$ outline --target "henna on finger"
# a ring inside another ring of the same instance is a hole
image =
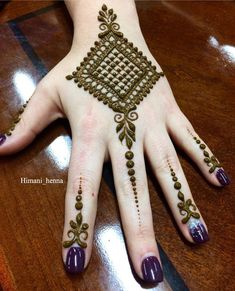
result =
[[[20,109],[16,117],[13,122],[13,123],[10,127],[4,134],[0,134],[0,145],[1,145],[6,141],[7,137],[11,136],[13,131],[14,131],[16,124],[20,122],[21,118],[21,116],[23,113],[28,104],[30,99],[29,97],[29,100],[26,101]]]
[[[177,196],[180,201],[177,205],[179,209],[180,215],[183,216],[182,220],[180,221],[184,224],[187,224],[189,231],[190,234],[192,238],[195,243],[203,243],[209,240],[208,234],[203,224],[200,220],[200,215],[197,210],[197,208],[195,204],[193,204],[192,199],[185,199],[185,195],[184,194],[181,190],[182,186],[177,177],[176,175],[168,160],[168,164],[170,171],[171,176],[174,183],[174,187],[178,192]]]
[[[78,87],[82,87],[100,101],[107,105],[115,112],[114,120],[117,124],[116,129],[120,141],[125,143],[128,150],[124,155],[127,160],[126,164],[131,183],[138,215],[139,227],[141,224],[140,213],[134,166],[134,153],[131,151],[133,144],[136,140],[136,128],[133,122],[138,119],[138,115],[136,111],[137,107],[149,93],[160,77],[164,76],[163,72],[157,72],[155,65],[144,56],[142,52],[124,37],[123,33],[119,31],[120,25],[114,21],[118,18],[116,14],[104,4],[99,12],[98,20],[101,22],[100,26],[99,41],[95,41],[94,45],[87,54],[87,55],[76,69],[71,75],[66,76],[67,80],[74,80]]]
[[[176,175],[168,160],[168,165],[171,173],[172,179],[172,180],[174,183],[174,187],[176,190],[180,190],[178,192],[178,198],[180,201],[177,205],[179,209],[180,214],[185,217],[180,221],[184,224],[186,224],[189,220],[192,217],[196,219],[200,219],[200,215],[197,211],[196,213],[197,207],[193,204],[191,199],[189,199],[185,200],[185,198],[184,194],[180,191],[182,187],[181,183],[179,182],[177,177]]]
[[[210,169],[209,168],[209,173],[213,173],[214,172],[216,168],[221,168],[222,166],[214,155],[210,156],[209,152],[206,149],[206,145],[203,143],[202,143],[200,139],[196,136],[188,129],[189,134],[192,136],[195,141],[199,146],[199,147],[203,152],[204,157],[204,161]]]
[[[77,215],[76,216],[76,221],[70,220],[70,225],[71,229],[67,232],[68,237],[72,238],[71,239],[63,242],[63,247],[67,248],[71,246],[75,243],[76,243],[82,248],[86,248],[88,244],[84,241],[88,239],[88,234],[87,230],[90,226],[86,223],[83,223],[83,219],[82,210],[83,206],[82,199],[82,185],[81,187],[82,181],[82,177],[80,177],[80,180],[78,194],[76,197],[76,201],[75,208],[79,211]]]
[[[195,135],[188,129],[187,128],[188,133],[192,136],[196,143],[197,144],[198,144],[200,149],[202,150],[204,158],[204,162],[206,163],[209,168],[209,173],[211,174],[215,172],[216,177],[219,182],[222,186],[225,186],[231,183],[229,178],[223,169],[221,164],[218,160],[214,155],[210,155],[205,144],[201,142],[200,138],[199,138]]]
[[[83,191],[82,188],[82,177],[80,176],[79,182],[79,186],[78,195],[76,196],[76,200],[75,207],[78,211],[75,220],[70,220],[70,230],[68,230],[67,235],[70,239],[63,242],[63,248],[69,248],[66,259],[65,265],[67,272],[76,274],[83,271],[84,267],[85,259],[85,254],[84,250],[87,246],[86,241],[88,237],[88,231],[89,226],[87,223],[83,223],[83,219],[82,210],[83,209],[82,196]]]

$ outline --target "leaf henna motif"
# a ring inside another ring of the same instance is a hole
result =
[[[178,193],[178,198],[183,202],[180,202],[176,205],[178,206],[180,210],[180,214],[183,216],[186,216],[182,219],[182,223],[187,223],[190,218],[193,217],[196,219],[199,219],[200,217],[199,213],[195,212],[197,209],[195,205],[193,204],[191,199],[189,199],[185,201],[184,195],[180,190]]]
[[[112,9],[108,9],[106,5],[102,5],[102,9],[99,13],[98,19],[101,23],[100,28],[103,32],[99,34],[100,41],[95,41],[95,47],[92,47],[81,63],[71,75],[66,76],[67,80],[74,80],[78,87],[82,87],[100,101],[109,106],[116,113],[114,120],[118,123],[116,130],[119,134],[119,138],[121,142],[125,140],[126,144],[129,150],[135,141],[135,125],[132,123],[139,117],[135,111],[140,103],[150,92],[154,84],[158,81],[161,76],[164,76],[163,72],[157,72],[156,67],[144,56],[142,52],[125,38],[122,33],[118,31],[120,27],[115,21],[116,17]]]
[[[156,66],[144,56],[142,52],[124,37],[123,33],[119,31],[120,25],[116,22],[117,16],[112,9],[108,9],[104,4],[98,16],[98,21],[101,22],[100,26],[99,41],[95,41],[93,46],[76,69],[71,75],[66,76],[66,80],[73,80],[79,88],[83,88],[104,104],[111,108],[115,113],[114,119],[117,124],[116,129],[120,142],[125,144],[128,150],[125,154],[128,173],[132,187],[139,220],[139,225],[141,225],[140,218],[140,213],[133,158],[135,154],[130,151],[136,139],[136,128],[133,122],[138,119],[138,115],[136,111],[137,107],[150,92],[153,87],[160,78],[164,76],[164,72],[157,72]],[[74,231],[70,230],[73,236]]]
[[[188,222],[191,217],[198,219],[200,218],[200,215],[197,211],[196,213],[197,209],[196,206],[193,204],[191,199],[187,199],[185,202],[185,199],[184,194],[180,191],[181,187],[182,187],[180,182],[179,182],[173,169],[168,160],[168,165],[170,169],[171,173],[172,179],[174,182],[174,187],[176,190],[180,190],[178,192],[178,198],[180,201],[177,205],[179,209],[180,214],[185,217],[180,221],[184,224]]]
[[[124,34],[118,31],[120,28],[119,24],[118,24],[114,22],[117,18],[117,15],[113,13],[113,9],[107,9],[107,7],[105,4],[102,6],[102,10],[100,11],[99,12],[98,20],[103,23],[100,24],[100,29],[105,32],[99,33],[98,37],[99,36],[101,38],[112,32],[119,37],[122,37],[123,35]]]
[[[122,142],[125,138],[126,146],[129,148],[127,149],[131,149],[133,142],[135,142],[136,138],[135,137],[135,126],[132,122],[138,118],[138,114],[135,112],[130,112],[126,114],[121,114],[119,113],[114,116],[114,119],[118,124],[116,128],[116,132],[119,133],[119,140]]]
[[[216,169],[217,168],[221,168],[222,166],[218,160],[214,155],[210,156],[209,152],[206,149],[206,145],[203,143],[201,141],[198,137],[194,136],[192,132],[188,129],[187,128],[188,133],[192,136],[195,141],[199,146],[199,147],[203,152],[204,157],[204,161],[210,169],[209,168],[209,173],[213,173]]]
[[[76,216],[76,221],[71,220],[69,224],[70,224],[71,229],[69,230],[67,234],[70,239],[63,242],[63,247],[67,248],[71,246],[75,243],[77,243],[80,247],[85,248],[87,247],[87,243],[84,241],[88,238],[88,234],[87,230],[90,226],[86,223],[83,223],[83,217],[81,211],[83,207],[82,198],[81,194],[82,194],[81,184],[80,184],[78,192],[78,194],[76,197],[76,201],[75,208],[80,211]],[[81,182],[81,178],[80,177],[80,182]]]

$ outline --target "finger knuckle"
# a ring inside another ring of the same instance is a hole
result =
[[[173,154],[167,153],[169,154],[164,154],[159,161],[156,167],[155,166],[155,171],[156,173],[160,172],[167,173],[169,172],[169,167],[173,168],[176,172],[179,168],[179,162],[175,155]]]
[[[80,118],[79,123],[79,136],[80,140],[82,140],[87,144],[89,144],[93,142],[94,141],[100,140],[102,136],[102,130],[101,121],[97,114],[93,113],[94,114],[86,114]]]
[[[131,195],[129,194],[133,192],[133,187],[129,176],[125,176],[127,177],[123,177],[120,181],[119,179],[118,185],[118,189],[119,195],[126,197]],[[147,181],[143,181],[139,179],[136,176],[136,188],[137,188],[139,193],[143,193],[147,191]]]
[[[137,228],[134,234],[136,240],[139,241],[149,241],[150,238],[154,237],[154,233],[152,228],[149,226],[142,226],[141,228]]]
[[[186,127],[187,128],[191,130],[193,130],[193,127],[191,123],[187,117],[186,117],[182,111],[181,110],[179,114],[178,114],[176,119],[177,119],[178,126],[180,126],[182,128]]]
[[[96,183],[95,182],[94,175],[93,171],[88,170],[80,169],[80,174],[73,178],[72,186],[72,190],[73,192],[77,192],[79,188],[80,185],[82,185],[82,187],[83,191],[87,192],[91,192],[94,191]]]

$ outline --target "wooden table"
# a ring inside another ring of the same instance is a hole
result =
[[[110,164],[105,164],[98,202],[103,204],[103,208],[98,209],[92,257],[88,269],[80,276],[69,276],[65,273],[61,259],[61,243],[64,209],[64,200],[71,143],[69,124],[65,121],[57,121],[42,132],[28,148],[15,155],[1,158],[1,168],[0,172],[1,190],[0,218],[1,224],[0,258],[2,290],[90,290],[135,291],[148,287],[136,279],[130,268],[122,232]],[[171,85],[178,103],[183,111],[223,163],[225,169],[233,180],[234,147],[235,39],[235,4],[231,2],[174,2],[138,1],[137,6],[142,29],[151,51],[163,68]],[[179,156],[196,201],[207,223],[210,233],[210,241],[205,246],[190,246],[179,233],[167,206],[160,188],[152,173],[148,170],[149,184],[155,229],[164,268],[165,281],[153,290],[196,290],[235,290],[234,272],[235,222],[234,216],[235,202],[232,189],[233,184],[223,189],[212,187],[202,176],[197,169],[183,153],[179,151]],[[72,37],[72,25],[64,4],[53,1],[15,1],[9,3],[0,13],[0,116],[1,131],[7,128],[18,109],[30,95],[38,81],[68,52]],[[21,184],[21,177],[36,178],[55,178],[64,180],[62,184]]]

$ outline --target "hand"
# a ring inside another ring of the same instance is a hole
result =
[[[96,23],[95,37],[92,31],[82,43],[75,34],[73,45],[67,56],[41,80],[15,128],[8,137],[2,135],[0,139],[0,154],[8,154],[21,150],[29,144],[43,128],[56,119],[67,117],[71,127],[73,144],[68,176],[68,181],[65,205],[65,224],[63,236],[63,258],[66,268],[70,272],[80,272],[87,266],[91,255],[92,241],[97,205],[97,198],[104,160],[111,159],[120,210],[129,253],[137,274],[146,281],[155,282],[162,281],[161,265],[154,233],[144,160],[144,153],[148,157],[179,227],[186,239],[193,243],[201,243],[208,240],[208,231],[202,216],[193,199],[186,179],[177,156],[172,140],[186,152],[198,166],[207,179],[216,186],[227,185],[229,181],[219,163],[213,156],[209,149],[197,134],[188,120],[180,110],[175,100],[166,77],[160,77],[156,84],[147,96],[137,107],[134,111],[139,115],[129,126],[135,137],[129,150],[124,140],[120,142],[120,134],[123,128],[116,132],[118,123],[113,120],[117,113],[72,82],[65,79],[65,75],[70,75],[81,62],[97,38]],[[158,72],[163,71],[149,51],[141,33],[138,28],[132,29],[125,29],[125,16],[121,29],[129,41],[135,40],[135,44],[156,67]],[[73,242],[73,231],[68,235],[70,230],[76,230],[78,240]],[[125,153],[130,151],[134,154],[133,158]],[[128,174],[129,169],[134,169],[134,174]],[[129,164],[127,169],[127,161],[135,162]],[[119,117],[114,120],[120,121]]]

